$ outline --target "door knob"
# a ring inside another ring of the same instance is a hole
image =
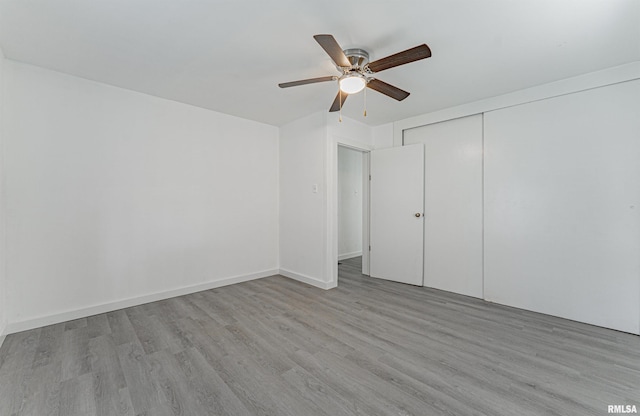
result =
[[[415,217],[417,218],[421,217],[421,213],[415,213]]]

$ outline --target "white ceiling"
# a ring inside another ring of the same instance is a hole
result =
[[[330,59],[315,41],[313,34],[332,33],[343,48],[360,47],[370,51],[371,61],[426,42],[434,52],[431,58],[379,73],[377,77],[412,93],[400,103],[369,89],[367,96],[368,117],[362,118],[363,94],[349,97],[342,113],[373,126],[629,62],[640,61],[640,0],[337,0],[308,1],[296,0],[199,0],[0,0],[0,44],[7,58],[269,124],[280,125],[310,113],[329,109],[338,87],[332,82],[282,89],[276,86],[281,82],[338,74]]]

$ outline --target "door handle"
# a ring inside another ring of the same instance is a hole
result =
[[[416,213],[414,214],[416,218],[420,218],[422,214],[420,213]]]

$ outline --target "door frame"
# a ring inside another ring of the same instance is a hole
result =
[[[344,137],[333,135],[328,139],[327,154],[327,176],[326,180],[327,186],[326,202],[327,222],[326,256],[325,269],[329,278],[329,287],[336,287],[338,283],[338,185],[338,145],[363,152],[363,180],[364,184],[362,193],[363,199],[363,274],[369,274],[369,168],[369,152],[374,150],[374,146],[359,141]]]

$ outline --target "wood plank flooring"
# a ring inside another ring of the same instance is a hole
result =
[[[174,415],[282,415],[301,416],[324,415],[606,415],[608,404],[640,405],[640,337],[438,291],[362,277],[357,258],[343,261],[339,268],[339,287],[327,292],[278,276],[234,285],[10,335],[0,350],[0,416],[36,415],[81,416],[94,415],[157,416]]]

